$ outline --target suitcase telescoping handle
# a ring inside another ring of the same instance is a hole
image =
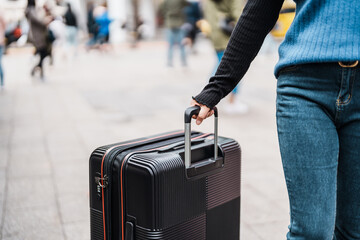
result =
[[[186,109],[185,114],[185,166],[188,170],[191,166],[191,120],[194,115],[198,115],[200,111],[200,106],[194,106]],[[213,108],[214,112],[214,160],[218,160],[218,112],[216,107]]]

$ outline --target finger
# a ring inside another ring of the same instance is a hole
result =
[[[196,122],[197,125],[200,125],[204,119],[203,119],[199,117],[197,117]]]
[[[199,104],[198,104],[193,98],[190,103],[190,106],[201,105]]]
[[[214,114],[214,110],[211,110],[209,116],[209,117],[213,115]]]
[[[192,99],[190,103],[190,106],[198,106],[202,107],[203,105],[198,103],[196,100]],[[192,117],[193,119],[197,119],[198,115],[193,115]]]
[[[206,118],[208,113],[210,109],[205,106],[202,106],[198,115],[196,122],[197,125],[200,125],[205,118]]]
[[[205,106],[201,106],[200,112],[199,113],[199,117],[203,119],[204,119],[206,118],[208,113],[209,113],[210,109]]]
[[[199,102],[198,104],[193,98],[190,103],[191,108],[192,107],[197,105],[200,106]],[[196,119],[197,117],[197,115],[193,115],[192,118],[192,119]]]

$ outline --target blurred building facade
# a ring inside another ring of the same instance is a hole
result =
[[[20,20],[23,18],[24,18],[24,10],[27,4],[27,0],[0,0],[0,7],[4,10],[3,12],[5,16],[4,16],[7,22],[19,21]]]
[[[92,3],[96,5],[102,4],[106,2],[109,10],[109,15],[113,20],[113,21],[110,27],[110,41],[114,43],[124,42],[128,40],[129,32],[140,21],[143,23],[144,37],[150,39],[156,37],[156,10],[161,0],[37,0],[38,5],[48,4],[56,6],[61,5],[68,2],[72,4],[74,10],[78,14],[80,28],[86,31],[87,9],[88,4]],[[5,11],[5,17],[8,22],[17,22],[24,19],[24,10],[27,4],[27,0],[0,0],[0,5]],[[126,24],[126,28],[122,27]]]
[[[114,19],[114,21],[111,27],[111,35],[110,37],[112,42],[120,42],[127,41],[130,36],[128,35],[136,28],[139,23],[143,23],[142,24],[143,37],[147,39],[153,39],[156,35],[156,31],[157,27],[156,22],[156,12],[161,0],[107,0],[109,11],[110,16]],[[123,25],[126,25],[126,28],[122,28]],[[101,0],[96,1],[101,3]]]

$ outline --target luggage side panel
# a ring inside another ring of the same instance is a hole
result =
[[[101,178],[101,166],[102,158],[106,151],[106,148],[102,148],[100,147],[93,152],[90,157],[89,164],[89,186],[90,208],[90,220],[91,240],[104,240],[103,214],[102,203],[102,190],[99,184],[95,180],[97,178]]]
[[[240,191],[241,183],[240,185],[241,159],[241,152],[239,144],[234,140],[220,146],[224,155],[224,164],[223,171],[212,175],[208,176],[207,183],[208,205],[208,209],[211,209],[234,199],[240,196]]]
[[[174,226],[161,230],[152,230],[137,226],[135,234],[136,236],[135,240],[150,240],[148,239],[155,240],[206,240],[206,215],[202,214],[192,219]]]
[[[208,200],[207,204],[206,235],[206,240],[217,240],[221,239],[232,240],[238,240],[240,235],[240,191],[241,183],[240,185],[241,163],[241,152],[240,147],[237,142],[233,140],[233,141],[220,145],[224,154],[224,167],[223,171],[207,177],[207,190]]]
[[[139,154],[134,156],[129,159],[126,175],[126,213],[131,216],[136,218],[137,225],[147,229],[164,229],[187,221],[205,213],[206,209],[206,178],[190,181],[186,178],[184,168],[184,163],[179,154],[167,153],[162,154],[152,153],[143,155]]]

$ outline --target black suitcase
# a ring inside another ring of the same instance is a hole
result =
[[[240,148],[235,140],[217,136],[217,111],[215,111],[215,134],[207,134],[191,131],[191,117],[199,111],[199,107],[191,107],[185,111],[185,131],[178,131],[97,148],[90,156],[90,205],[91,227],[91,240],[238,240],[240,232]]]

